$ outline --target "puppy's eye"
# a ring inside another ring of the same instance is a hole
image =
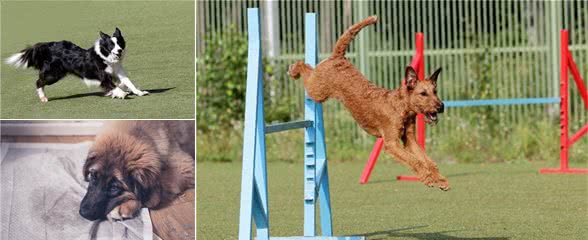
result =
[[[436,94],[437,94],[437,90],[434,90],[433,93]]]
[[[86,178],[86,180],[90,182],[94,182],[95,181],[97,177],[96,178],[96,173],[94,172],[89,172]]]
[[[121,188],[115,185],[111,185],[109,188],[109,193],[112,195],[117,195],[121,189],[119,189]]]
[[[425,92],[421,92],[420,95],[423,96],[427,96],[427,93]]]

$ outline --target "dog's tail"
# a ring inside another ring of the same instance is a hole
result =
[[[13,66],[17,68],[21,68],[25,69],[29,67],[34,67],[39,69],[41,65],[44,61],[42,51],[41,49],[42,45],[38,44],[31,47],[28,47],[22,50],[18,53],[12,55],[6,59],[5,58],[5,63]]]
[[[374,15],[367,18],[353,25],[344,32],[340,37],[336,43],[333,50],[332,57],[336,58],[340,57],[344,57],[346,49],[350,43],[361,29],[369,25],[376,23],[378,18]]]
[[[297,62],[289,66],[288,74],[291,78],[296,79],[300,78],[302,76],[303,79],[305,79],[310,75],[312,71],[312,67],[308,64],[306,64],[302,61],[297,61]]]

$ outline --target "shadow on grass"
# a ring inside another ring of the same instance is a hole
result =
[[[104,96],[104,92],[92,92],[90,93],[74,94],[74,95],[59,97],[51,98],[49,99],[50,101],[61,100],[71,99],[87,97],[98,96]],[[171,88],[151,89],[147,89],[144,91],[148,91],[150,95],[151,94],[156,94],[163,93],[170,90],[175,89],[175,87]],[[124,98],[128,100],[130,100],[134,98],[128,96],[136,96],[131,93],[131,94]]]
[[[460,177],[464,176],[480,174],[486,172],[480,171],[476,171],[478,172],[467,172],[450,174],[446,175],[447,178]],[[392,182],[397,182],[396,177],[395,178],[394,176],[389,179],[381,180],[376,180],[367,182],[366,184],[374,184]],[[410,182],[420,182],[418,181],[407,181]]]
[[[357,236],[364,236],[371,240],[378,240],[398,238],[407,238],[429,240],[447,239],[450,240],[507,240],[511,238],[505,237],[475,237],[471,238],[465,237],[456,237],[445,234],[451,232],[456,232],[455,230],[453,231],[424,232],[418,233],[406,233],[401,231],[425,228],[429,225],[420,225],[422,226],[417,226],[388,230],[378,231],[359,234],[354,234]]]

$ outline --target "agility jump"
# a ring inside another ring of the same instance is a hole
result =
[[[243,148],[243,160],[241,190],[239,234],[239,240],[252,239],[252,219],[255,223],[256,235],[257,239],[270,239],[270,224],[268,202],[266,155],[265,142],[265,135],[272,133],[302,128],[305,128],[304,167],[304,237],[271,237],[271,239],[335,239],[358,240],[366,238],[357,236],[341,237],[333,237],[332,220],[324,129],[322,105],[305,96],[305,120],[277,124],[266,126],[264,121],[262,56],[259,9],[255,8],[248,8],[248,51],[245,118]],[[316,13],[305,13],[305,62],[313,67],[317,65],[318,54]],[[317,201],[320,209],[320,217],[321,235],[317,235],[316,213]]]
[[[568,31],[563,28],[560,32],[560,96],[549,98],[525,98],[503,99],[474,100],[456,101],[444,101],[446,107],[463,107],[509,105],[544,104],[551,104],[560,103],[560,168],[556,169],[540,169],[540,173],[578,173],[588,173],[588,169],[579,169],[569,168],[568,159],[569,148],[584,135],[588,132],[588,123],[583,126],[578,132],[569,137],[569,111],[568,107],[569,99],[568,69],[570,70],[584,103],[585,108],[588,112],[588,92],[582,78],[574,61],[568,46]],[[420,32],[415,35],[415,53],[410,64],[418,72],[418,76],[421,81],[424,77],[424,48],[423,33]],[[367,183],[383,146],[383,140],[379,137],[376,141],[360,178],[360,183],[363,184]],[[417,139],[420,146],[425,149],[426,130],[423,118],[420,114],[417,120]],[[397,176],[396,179],[400,181],[418,181],[417,176]]]
[[[586,110],[588,111],[588,92],[582,78],[574,61],[568,45],[568,31],[563,28],[560,32],[560,114],[560,169],[540,169],[540,173],[556,173],[569,174],[571,173],[584,174],[588,173],[588,169],[579,169],[569,168],[568,159],[569,148],[584,135],[588,132],[588,122],[576,133],[569,137],[569,126],[568,122],[569,118],[569,110],[568,106],[569,100],[569,87],[568,70],[571,70],[573,77],[578,89]]]

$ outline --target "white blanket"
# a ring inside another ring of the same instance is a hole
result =
[[[1,143],[0,148],[0,218],[1,222],[0,239],[21,240],[78,239],[83,240],[90,240],[90,231],[93,223],[81,217],[78,212],[80,203],[86,191],[87,183],[83,180],[82,171],[83,163],[91,143],[87,142],[78,144],[39,144],[17,143]],[[148,210],[142,209],[141,215],[135,219],[112,223],[108,221],[101,221],[95,238],[99,240],[122,239],[127,240],[144,239],[149,240],[153,239],[152,227]]]

